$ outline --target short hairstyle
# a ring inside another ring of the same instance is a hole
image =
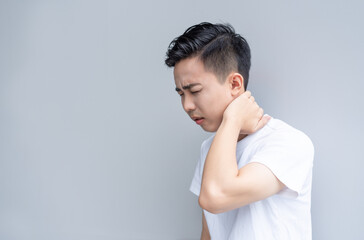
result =
[[[247,89],[249,77],[249,72],[251,64],[251,59],[250,48],[246,40],[238,34],[236,34],[234,28],[229,24],[212,24],[207,22],[203,22],[190,27],[180,36],[175,38],[169,45],[166,55],[165,64],[170,67],[174,67],[178,62],[186,58],[198,56],[204,65],[205,69],[214,73],[219,78],[221,83],[223,83],[228,75],[233,71],[239,72],[244,77],[244,88]]]

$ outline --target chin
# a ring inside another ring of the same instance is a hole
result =
[[[216,132],[218,128],[216,127],[206,127],[200,126],[202,127],[204,131],[209,132]]]

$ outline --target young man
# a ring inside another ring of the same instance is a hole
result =
[[[188,115],[207,132],[217,132],[202,143],[200,156],[191,185],[190,190],[199,197],[198,202],[202,209],[203,225],[201,239],[226,240],[238,240],[242,239],[253,240],[290,240],[311,239],[311,189],[314,149],[311,140],[302,132],[282,121],[263,114],[263,110],[258,105],[247,89],[250,66],[250,49],[245,39],[236,33],[231,25],[202,23],[189,28],[180,36],[174,39],[169,46],[165,63],[170,67],[174,67],[174,78],[177,92],[181,97],[182,106]]]

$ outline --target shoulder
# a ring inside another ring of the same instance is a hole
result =
[[[268,137],[272,140],[278,140],[284,142],[289,142],[298,143],[309,146],[313,146],[313,144],[310,138],[302,131],[296,128],[281,120],[277,119],[272,119],[272,121],[268,122],[267,127],[270,128],[270,133],[269,131]]]
[[[256,146],[258,151],[271,150],[282,153],[290,151],[290,152],[294,152],[297,154],[313,155],[314,153],[314,146],[310,138],[303,132],[281,120],[272,118],[263,129],[265,131],[256,140]]]

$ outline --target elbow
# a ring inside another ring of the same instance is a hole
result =
[[[199,197],[198,202],[201,208],[211,213],[216,214],[223,212],[221,208],[221,204],[218,203],[220,203],[222,198],[220,194],[213,194],[210,192],[206,193],[201,191],[201,193]]]

